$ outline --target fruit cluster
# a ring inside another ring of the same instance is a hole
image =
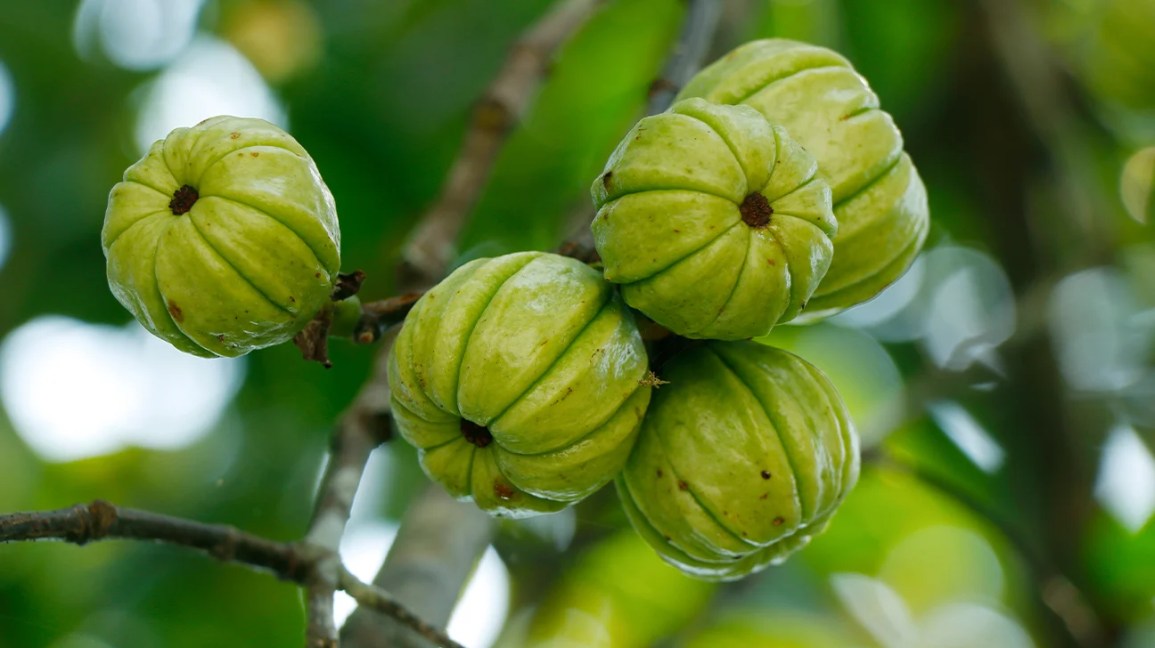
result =
[[[613,481],[633,527],[664,559],[703,579],[735,579],[785,558],[822,529],[858,477],[857,435],[839,396],[825,376],[798,356],[751,341],[783,322],[818,319],[871,298],[905,271],[922,245],[929,225],[925,191],[891,118],[879,109],[877,98],[845,59],[824,47],[767,39],[742,46],[696,75],[667,112],[642,119],[623,139],[592,186],[597,215],[591,226],[600,266],[540,251],[467,262],[416,302],[395,342],[388,365],[394,418],[401,435],[418,448],[423,469],[454,495],[496,515],[519,517],[560,510]],[[117,298],[151,331],[188,353],[232,357],[289,340],[330,303],[339,265],[339,234],[333,200],[309,156],[291,136],[262,120],[218,117],[159,140],[111,191],[102,234],[110,285]],[[658,333],[643,338],[636,319],[644,316]]]
[[[739,578],[783,559],[821,531],[857,478],[859,462],[857,436],[837,390],[819,370],[795,355],[751,341],[784,321],[825,317],[874,296],[903,273],[923,244],[929,224],[925,190],[903,147],[900,134],[869,88],[845,59],[830,50],[790,41],[770,40],[746,44],[697,74],[667,112],[642,119],[624,138],[591,188],[597,212],[592,228],[601,271],[563,256],[531,251],[467,263],[422,297],[406,320],[389,360],[394,416],[401,434],[418,448],[424,470],[453,494],[497,515],[517,517],[559,510],[613,481],[633,528],[665,559],[690,574],[715,580]],[[633,308],[664,333],[643,341]]]

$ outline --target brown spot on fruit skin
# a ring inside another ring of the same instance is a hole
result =
[[[612,172],[606,172],[601,179],[604,187],[607,192],[612,191],[611,184]]]
[[[769,492],[765,492],[767,493],[763,493],[759,498],[761,500],[765,500],[768,498]]]
[[[773,519],[772,524],[775,526],[781,526],[785,521],[783,517],[780,516]]]
[[[174,301],[168,300],[167,307],[169,313],[175,322],[182,323],[184,318],[182,309]]]
[[[230,134],[230,139],[235,140],[240,138],[240,133],[238,132],[233,132],[231,133]]]
[[[765,227],[770,221],[770,217],[774,213],[772,208],[765,196],[757,192],[748,195],[739,207],[742,220],[749,226],[753,228],[758,228]]]
[[[771,479],[772,476],[770,472],[766,470],[762,470],[760,474],[762,478],[762,479],[767,480]]]
[[[660,478],[664,476],[662,469],[658,468],[656,471],[656,475],[659,479]]]
[[[508,484],[499,478],[494,480],[494,492],[495,496],[504,501],[511,501],[515,496],[516,492],[511,485]]]
[[[196,189],[186,184],[177,189],[169,203],[169,208],[174,215],[183,215],[189,211],[199,198],[199,194]]]
[[[254,158],[259,157],[259,152],[254,151],[249,154]]]
[[[682,491],[687,491],[688,489],[688,485],[685,481],[681,480],[680,479],[677,483],[677,485],[678,489]]]
[[[470,443],[479,448],[485,448],[493,441],[493,437],[487,428],[462,418],[460,425],[460,429],[464,438]]]

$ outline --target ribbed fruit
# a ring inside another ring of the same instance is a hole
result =
[[[526,252],[468,262],[423,296],[410,312],[395,343],[388,366],[394,419],[402,436],[418,448],[424,471],[455,497],[472,499],[479,507],[495,515],[521,517],[556,510],[584,498],[612,479],[625,463],[650,398],[646,352],[629,310],[599,273],[574,259],[538,252]]]
[[[859,468],[858,441],[849,416],[832,383],[813,366],[793,354],[754,342],[706,342],[676,355],[660,368],[660,377],[667,382],[655,394],[632,455],[616,483],[620,498],[634,528],[664,559],[691,575],[712,580],[736,579],[783,560],[822,530],[856,480]]]
[[[102,232],[109,285],[114,295],[148,330],[182,350],[199,356],[235,356],[287,341],[300,331],[328,300],[340,266],[340,235],[334,202],[312,159],[296,140],[276,126],[259,119],[222,116],[208,119],[191,128],[178,128],[153,145],[145,157],[128,168],[122,181],[111,189]]]

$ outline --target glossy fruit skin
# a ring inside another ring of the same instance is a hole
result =
[[[660,377],[667,382],[655,394],[631,457],[616,483],[620,499],[634,528],[664,559],[689,574],[709,580],[733,580],[782,561],[820,532],[857,479],[859,468],[858,440],[848,413],[832,384],[820,371],[794,354],[752,342],[708,342],[679,353],[661,368]]]
[[[114,295],[149,331],[191,355],[232,357],[287,341],[303,328],[328,300],[340,266],[340,235],[334,201],[309,154],[288,133],[261,119],[222,116],[207,119],[191,128],[179,128],[154,144],[144,158],[129,167],[110,193],[102,233],[109,285]]]
[[[526,252],[468,262],[423,296],[409,313],[392,351],[388,366],[394,420],[401,435],[420,450],[420,462],[427,474],[457,498],[473,500],[480,508],[498,516],[521,517],[558,510],[585,497],[612,479],[626,461],[650,398],[650,386],[641,382],[648,372],[646,351],[629,310],[598,272],[573,259],[540,252]]]
[[[642,119],[624,138],[591,189],[598,213],[591,227],[607,280],[621,284],[625,301],[678,335],[691,338],[740,339],[767,334],[775,324],[792,319],[801,311],[830,266],[837,223],[832,212],[830,187],[818,177],[818,164],[782,128],[771,124],[752,107],[712,104],[699,98],[677,103],[667,112]]]
[[[679,94],[677,98],[701,97],[717,103],[751,105],[772,122],[783,126],[818,162],[821,176],[830,184],[839,231],[834,238],[834,260],[810,301],[804,318],[810,320],[830,315],[873,297],[905,272],[923,245],[929,229],[929,211],[925,188],[909,156],[903,150],[903,140],[890,115],[879,109],[879,100],[845,58],[828,49],[784,39],[767,39],[744,44],[698,73]]]

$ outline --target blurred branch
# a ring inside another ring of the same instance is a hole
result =
[[[974,68],[961,105],[994,118],[988,134],[976,131],[970,134],[976,160],[982,161],[976,174],[987,187],[987,213],[997,227],[997,244],[1015,290],[1021,293],[1090,264],[1108,262],[1115,253],[1108,220],[1096,206],[1106,204],[1097,187],[1088,132],[1063,84],[1062,72],[1033,20],[1029,4],[982,0],[975,3],[977,36],[988,45],[976,47],[980,64]],[[1046,326],[1037,335],[1005,350],[1012,405],[1003,416],[1021,432],[1002,438],[1008,453],[1012,495],[1028,519],[1034,516],[1045,559],[1067,577],[1051,591],[1068,593],[1044,597],[1044,603],[1077,602],[1060,615],[1073,645],[1088,647],[1110,646],[1120,633],[1120,621],[1103,602],[1081,594],[1076,586],[1087,582],[1082,533],[1096,506],[1092,498],[1095,470],[1092,445],[1075,420]],[[1010,83],[991,86],[989,79],[1002,76]],[[1046,573],[1039,575],[1041,589],[1048,586]]]
[[[491,518],[471,503],[456,502],[440,486],[431,485],[408,509],[387,559],[373,581],[378,588],[400,594],[411,609],[428,622],[442,626],[447,625],[456,602],[478,559],[492,540],[494,526]],[[360,608],[350,616],[341,633],[342,645],[355,648],[426,645],[415,640],[408,627],[394,623],[393,619],[365,613]]]
[[[456,239],[468,215],[481,193],[504,142],[528,109],[548,69],[553,55],[560,46],[594,11],[605,0],[561,0],[522,36],[513,46],[500,72],[475,106],[463,145],[449,172],[436,201],[422,216],[404,252],[398,278],[401,285],[422,288],[441,278],[451,259]]]
[[[1093,259],[1107,252],[1109,241],[1100,224],[1101,216],[1093,206],[1103,203],[1093,192],[1092,156],[1086,141],[1087,136],[1068,98],[1062,90],[1060,72],[1038,30],[1031,23],[1024,4],[999,0],[979,0],[995,50],[1013,88],[1015,97],[1027,118],[1026,122],[1053,157],[1059,176],[1055,184],[1062,196],[1062,209],[1088,257]],[[1053,227],[1053,219],[1049,217],[1043,227]]]
[[[58,540],[80,545],[107,539],[121,539],[151,541],[195,549],[219,561],[241,564],[267,571],[281,578],[307,587],[318,579],[317,572],[333,564],[333,582],[364,606],[390,616],[435,644],[447,648],[462,648],[441,631],[425,622],[382,589],[360,582],[343,567],[335,554],[309,542],[282,543],[244,532],[232,526],[209,524],[115,505],[103,500],[64,509],[0,515],[0,543],[23,541]]]
[[[676,95],[702,66],[716,34],[723,9],[723,0],[686,0],[687,7],[681,30],[661,73],[650,85],[646,106],[646,115],[652,115],[665,111],[672,103]],[[559,253],[587,262],[597,258],[592,236],[589,226],[595,215],[590,203],[584,203],[567,218],[567,230],[573,231],[559,249]]]
[[[231,526],[203,524],[179,518],[128,508],[117,507],[104,500],[96,500],[86,505],[78,505],[65,509],[0,515],[0,542],[47,540],[58,540],[80,545],[107,539],[126,539],[149,540],[197,549],[220,561],[241,563],[269,571],[285,579],[300,583],[306,579],[310,566],[302,557],[296,547],[247,534]]]
[[[660,113],[669,107],[680,90],[701,67],[709,51],[714,38],[722,11],[722,0],[688,0],[686,14],[681,32],[661,75],[651,85],[647,107],[647,115]]]
[[[1074,646],[1082,648],[1099,648],[1107,645],[1101,620],[1080,590],[1028,540],[1025,530],[995,508],[938,473],[897,457],[880,449],[864,452],[864,463],[908,475],[964,507],[977,517],[995,527],[1006,540],[1010,542],[1019,556],[1026,564],[1036,585],[1034,590],[1043,608],[1053,616],[1053,620]]]
[[[341,573],[339,546],[349,518],[355,495],[369,457],[373,450],[392,436],[389,414],[390,395],[386,372],[388,353],[393,341],[391,337],[386,340],[375,364],[373,375],[362,387],[354,401],[342,416],[332,437],[325,474],[322,478],[313,517],[303,542],[308,546],[318,548],[325,559],[318,562],[312,578],[307,584],[307,648],[328,648],[337,646],[337,631],[333,617],[333,598]]]
[[[359,603],[358,613],[364,609],[371,609],[380,613],[385,617],[396,620],[401,626],[392,626],[408,628],[433,645],[451,648],[464,648],[447,636],[435,625],[418,616],[389,595],[385,589],[362,582],[342,566],[339,575],[339,588],[347,593]],[[444,621],[437,624],[444,625]]]

